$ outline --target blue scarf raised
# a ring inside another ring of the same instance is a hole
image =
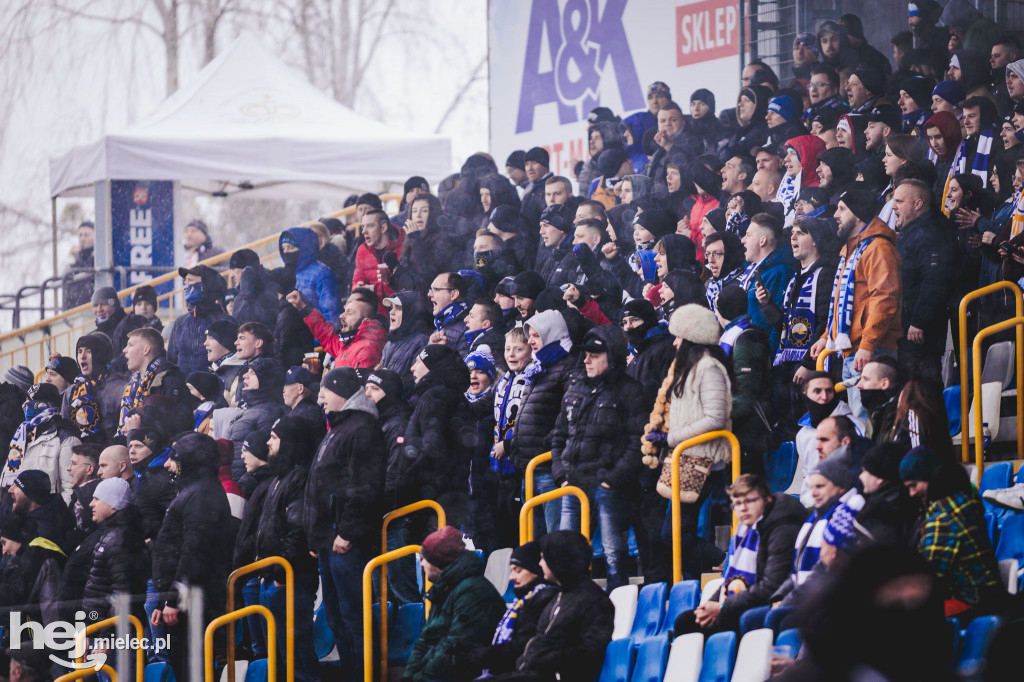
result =
[[[833,295],[830,303],[828,324],[826,336],[828,350],[845,351],[852,348],[852,342],[850,336],[852,324],[855,275],[857,263],[868,245],[873,241],[874,237],[868,237],[859,244],[847,263],[847,256],[841,256],[833,285]],[[834,339],[832,333],[837,313],[839,317],[839,327]]]
[[[460,320],[464,317],[468,309],[468,305],[461,301],[455,301],[444,307],[434,318],[435,329],[440,330],[452,322]]]
[[[750,316],[745,314],[733,321],[724,329],[720,339],[719,346],[725,351],[726,355],[731,356],[733,348],[738,339],[747,328],[749,328],[752,322]]]
[[[793,287],[799,275],[795,275],[789,282],[783,299],[786,305],[784,326],[779,349],[773,363],[774,367],[786,362],[798,362],[804,359],[811,343],[815,325],[815,304],[818,282],[821,272],[820,266],[810,275],[806,277],[795,299],[793,297]]]

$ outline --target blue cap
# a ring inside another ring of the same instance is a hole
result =
[[[492,383],[496,376],[496,371],[494,357],[489,353],[477,351],[469,354],[465,359],[465,363],[468,369],[481,371],[488,375]]]

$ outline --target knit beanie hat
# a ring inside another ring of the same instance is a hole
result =
[[[714,345],[719,343],[721,333],[721,329],[715,314],[709,309],[697,304],[687,304],[678,308],[671,316],[669,326],[670,333],[679,338],[701,345]]]
[[[516,234],[520,232],[520,215],[519,210],[507,205],[502,205],[494,208],[491,212],[489,219],[490,223],[494,225],[501,232]]]
[[[713,115],[715,112],[716,106],[714,94],[709,90],[705,88],[699,88],[692,93],[690,100],[691,103],[695,101],[700,101],[707,105],[710,110],[707,115]]]
[[[397,373],[392,370],[384,369],[374,369],[367,377],[366,384],[373,384],[381,388],[388,397],[401,397],[403,389],[401,377]]]
[[[629,316],[636,317],[643,320],[645,326],[652,327],[658,324],[658,318],[657,313],[650,301],[643,298],[638,298],[631,300],[623,305],[620,319]]]
[[[851,552],[856,546],[858,537],[855,525],[855,513],[847,504],[841,504],[836,509],[827,522],[823,535],[823,540],[841,551]]]
[[[4,377],[4,381],[14,385],[26,392],[34,384],[34,376],[30,369],[24,366],[12,366],[5,371]]]
[[[926,446],[918,446],[909,451],[899,463],[899,477],[902,482],[911,481],[929,482],[941,469],[941,462],[937,454]]]
[[[29,543],[38,536],[38,528],[35,520],[23,515],[10,513],[0,532],[0,536],[12,541],[24,544]]]
[[[137,288],[132,297],[132,304],[134,305],[140,302],[148,302],[156,308],[158,304],[156,291],[151,285],[142,285]]]
[[[238,334],[238,326],[233,320],[218,320],[211,323],[205,331],[205,335],[216,341],[227,350],[232,351],[235,349],[235,344]]]
[[[799,109],[794,99],[787,95],[780,95],[771,99],[768,106],[768,111],[774,112],[787,121],[797,118],[800,114]]]
[[[429,193],[430,189],[428,181],[424,178],[420,176],[412,176],[404,183],[403,196],[408,194],[412,190],[417,188]]]
[[[444,344],[429,344],[417,356],[430,371],[445,366],[445,363],[451,362],[453,358],[458,356],[456,351]],[[458,358],[459,362],[463,362],[461,358]]]
[[[382,210],[382,203],[380,197],[376,194],[367,192],[359,196],[356,202],[356,205],[368,205],[377,210]]]
[[[112,287],[101,287],[95,291],[90,302],[93,306],[98,304],[115,306],[119,306],[117,291]]]
[[[351,398],[363,385],[355,369],[348,367],[336,367],[326,374],[322,379],[321,386],[326,389],[345,399]]]
[[[115,477],[101,480],[94,490],[93,497],[102,501],[114,508],[116,510],[121,510],[128,506],[131,492],[129,483],[125,480],[119,477]]]
[[[719,207],[712,210],[705,214],[704,218],[709,222],[716,232],[720,232],[726,229],[727,220],[726,215],[726,209]]]
[[[129,432],[127,439],[127,443],[136,442],[140,442],[154,454],[162,453],[167,447],[166,440],[162,434],[155,429],[148,427],[142,427]]]
[[[904,447],[893,443],[884,443],[871,448],[865,453],[861,462],[862,468],[870,474],[888,482],[896,482],[900,480],[899,470],[901,461],[905,453]]]
[[[676,222],[668,211],[660,208],[652,208],[636,215],[633,221],[633,225],[639,225],[651,233],[657,240],[666,235],[674,233],[676,229]]]
[[[870,222],[878,214],[878,207],[877,194],[869,189],[862,183],[852,183],[850,187],[839,197],[839,201],[845,204],[858,219],[866,223]]]
[[[545,288],[545,282],[539,273],[531,270],[526,270],[515,276],[513,288],[513,296],[517,296],[530,299],[536,299],[537,295]]]
[[[199,219],[193,219],[185,226],[187,227],[191,226],[196,228],[206,236],[209,236],[209,229],[205,222]]]
[[[820,49],[820,44],[815,34],[810,32],[802,32],[795,37],[793,43],[793,49],[800,45],[810,48],[816,56],[819,55]]]
[[[428,562],[439,568],[445,568],[453,563],[459,558],[466,547],[461,531],[452,526],[445,526],[428,535],[421,544],[421,554]]]
[[[959,105],[966,97],[966,92],[963,86],[959,81],[951,80],[946,80],[938,83],[932,91],[932,95],[937,95],[955,107]]]
[[[53,407],[59,407],[62,401],[62,397],[60,392],[54,384],[46,383],[31,385],[26,392],[29,400],[45,403]]]
[[[68,383],[73,383],[75,379],[80,373],[80,369],[78,363],[72,358],[65,356],[58,356],[47,363],[45,369],[54,371]]]
[[[817,474],[823,476],[837,486],[844,490],[848,490],[854,486],[854,477],[850,470],[850,466],[845,457],[845,453],[834,453],[820,462],[811,470],[811,474]]]
[[[920,109],[929,109],[931,102],[931,94],[934,88],[935,84],[932,79],[920,76],[905,80],[901,85],[901,89],[906,92],[914,101]],[[1022,66],[1024,66],[1024,60],[1022,60]]]
[[[38,470],[26,470],[18,473],[13,482],[19,488],[24,492],[28,499],[37,504],[43,505],[50,499],[51,491],[51,483],[49,475],[46,472]]]
[[[550,310],[561,311],[568,309],[568,305],[564,298],[564,291],[559,286],[550,286],[543,289],[534,300],[534,309],[535,313],[539,313]],[[579,285],[582,296],[585,287],[583,285]]]
[[[865,64],[860,64],[855,69],[852,75],[856,75],[866,90],[875,95],[879,95],[883,93],[885,89],[885,79],[884,75],[874,68]]]
[[[259,265],[259,257],[252,249],[244,248],[233,252],[229,261],[229,268],[234,269],[243,269],[250,266],[255,266]]]
[[[748,299],[747,292],[740,286],[733,283],[722,288],[716,300],[716,308],[721,317],[726,320],[733,320],[747,313],[748,311]]]
[[[290,292],[296,288],[295,271],[293,267],[284,266],[270,270],[269,277],[278,287],[279,291],[286,292]]]
[[[496,375],[496,370],[494,358],[491,353],[480,351],[474,351],[466,356],[465,363],[469,371],[476,370],[484,372],[489,378],[492,383],[495,379]]]
[[[541,551],[539,541],[530,541],[514,549],[509,562],[512,565],[517,566],[538,576],[543,576],[543,570],[540,565]]]
[[[572,233],[575,228],[573,221],[572,216],[568,215],[569,211],[567,206],[563,204],[554,204],[545,208],[541,214],[539,222],[543,224],[548,224],[565,233]]]
[[[205,400],[216,401],[218,395],[223,389],[223,382],[216,374],[206,371],[198,371],[190,374],[186,379],[186,383],[194,388]]]
[[[622,147],[612,147],[601,150],[594,159],[594,165],[599,175],[606,178],[615,177],[619,177],[619,170],[623,164],[629,160],[629,155]]]
[[[268,443],[271,433],[271,428],[261,428],[247,434],[242,444],[242,448],[254,456],[263,461],[267,461],[269,457],[269,448]]]
[[[530,162],[532,161],[538,163],[546,168],[549,168],[549,154],[543,147],[533,147],[525,153],[524,162]]]
[[[522,150],[516,150],[509,155],[504,166],[525,171],[525,152]]]

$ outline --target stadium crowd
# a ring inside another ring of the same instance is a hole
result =
[[[944,657],[928,655],[949,617],[1021,612],[1001,584],[981,498],[955,454],[943,398],[942,365],[962,295],[989,283],[1024,279],[1024,61],[1020,44],[962,0],[908,2],[908,28],[892,37],[892,60],[865,41],[861,19],[850,13],[797,36],[784,74],[757,60],[746,65],[736,106],[720,111],[710,90],[698,88],[685,100],[660,81],[649,85],[646,110],[625,116],[598,106],[585,122],[590,155],[569,178],[553,175],[544,148],[513,152],[500,167],[488,154],[476,153],[434,192],[421,176],[406,181],[398,215],[388,216],[377,194],[351,197],[354,214],[280,232],[280,267],[268,270],[248,248],[232,252],[224,273],[197,262],[217,252],[205,223],[192,221],[189,265],[180,269],[187,312],[164,329],[153,288],[139,286],[126,310],[111,287],[90,292],[97,329],[77,339],[75,357],[52,356],[38,384],[32,368],[11,367],[0,385],[1,433],[11,449],[0,477],[0,607],[45,623],[112,616],[108,595],[126,591],[153,636],[171,634],[170,663],[187,680],[184,621],[175,582],[203,587],[206,623],[224,611],[227,573],[263,557],[283,556],[295,571],[295,631],[278,626],[279,652],[294,637],[296,680],[321,679],[311,631],[318,586],[338,650],[343,680],[363,675],[362,572],[379,550],[383,514],[425,498],[442,504],[449,525],[437,529],[425,512],[393,524],[388,547],[420,543],[432,609],[404,671],[404,680],[593,680],[612,632],[612,602],[590,578],[592,555],[609,591],[638,575],[647,583],[672,580],[670,452],[681,442],[708,431],[730,430],[740,442],[742,476],[730,481],[731,449],[722,439],[688,447],[681,456],[682,576],[722,569],[725,585],[711,600],[675,620],[674,633],[804,627],[805,647],[798,661],[777,661],[783,679],[941,680],[950,677]],[[518,546],[525,466],[548,450],[552,460],[535,471],[536,493],[576,485],[589,497],[596,549],[580,533],[580,506],[572,495],[544,504],[535,516],[537,541]],[[283,571],[272,566],[242,585],[238,603],[264,605],[284,622]],[[512,606],[484,578],[484,562],[470,549],[514,548]],[[390,565],[389,595],[398,604],[424,600],[410,557]],[[970,331],[1013,315],[1013,295],[992,294],[971,312]],[[798,457],[794,479],[773,490],[766,481],[780,444],[793,441]],[[10,651],[12,679],[47,679],[49,668],[25,648]],[[701,509],[709,499],[713,526],[738,522],[727,549],[700,527]],[[245,655],[266,655],[266,628],[254,617],[246,624]],[[820,353],[832,353],[827,371],[816,370]],[[1024,509],[1009,493],[999,503]]]

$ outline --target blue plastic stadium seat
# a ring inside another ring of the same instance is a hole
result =
[[[996,547],[996,554],[997,560],[1018,559],[1018,564],[1024,566],[1024,513],[1016,513],[1007,516],[1003,521]]]
[[[727,682],[731,679],[734,666],[737,647],[737,633],[729,631],[717,633],[708,638],[705,645],[699,682]]]
[[[798,629],[792,628],[783,631],[778,635],[775,642],[776,646],[790,646],[795,658],[802,645],[802,641]]]
[[[173,670],[168,662],[155,662],[147,665],[144,672],[144,682],[176,682]]]
[[[266,682],[268,678],[268,663],[267,659],[257,659],[249,662],[246,672],[244,682]]]
[[[958,672],[961,677],[973,677],[982,667],[990,644],[1002,620],[996,616],[978,617],[970,623],[964,635],[962,648],[959,659]]]
[[[330,654],[335,645],[335,640],[334,635],[328,624],[323,603],[314,613],[313,642],[314,650],[318,659],[322,659]]]
[[[598,678],[598,682],[629,682],[635,651],[630,639],[612,640],[607,646],[601,672]]]
[[[668,604],[658,634],[670,631],[679,615],[687,611],[695,609],[699,602],[701,592],[699,580],[684,580],[673,585],[669,595]]]
[[[959,651],[961,644],[961,633],[958,619],[954,617],[949,617],[945,619],[945,624],[950,636],[950,669],[954,670],[959,660]]]
[[[1000,489],[1009,487],[1013,476],[1013,467],[1012,462],[1005,461],[993,463],[986,465],[978,486],[980,494],[988,490],[993,489]]]
[[[638,649],[635,664],[628,682],[661,682],[665,674],[670,646],[670,636],[666,634],[648,638],[641,643]]]
[[[767,482],[771,491],[776,492],[784,491],[789,488],[795,474],[798,461],[798,457],[794,442],[788,441],[783,443],[774,451],[764,455],[764,463]]]
[[[423,603],[402,604],[392,625],[389,638],[388,655],[389,664],[401,666],[405,664],[419,635],[423,625],[425,612]]]
[[[1014,478],[1014,484],[1024,483],[1024,465],[1022,465],[1017,471]]]
[[[644,639],[658,634],[665,610],[668,588],[666,583],[654,583],[643,587],[639,593],[636,610],[630,634],[630,638],[638,645]]]
[[[958,384],[944,389],[943,396],[948,419],[948,423],[951,437],[960,433],[962,428],[961,422],[962,418],[961,411],[961,388]]]

